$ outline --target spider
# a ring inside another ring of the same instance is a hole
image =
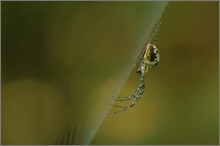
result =
[[[114,100],[117,101],[123,101],[134,100],[127,106],[121,106],[113,104],[108,103],[110,105],[117,108],[121,108],[121,110],[116,111],[108,113],[106,114],[113,114],[125,111],[134,106],[138,101],[143,94],[144,92],[145,86],[144,79],[148,71],[148,68],[153,68],[158,65],[160,58],[160,57],[157,45],[157,39],[156,35],[157,29],[155,30],[154,43],[155,44],[149,43],[147,44],[145,48],[145,50],[143,54],[143,60],[142,60],[138,69],[136,73],[140,76],[140,82],[138,86],[134,92],[130,96],[122,97],[118,97]]]

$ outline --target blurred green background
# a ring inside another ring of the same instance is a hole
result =
[[[158,38],[159,42],[159,47],[161,58],[160,64],[155,68],[149,71],[146,81],[146,91],[134,108],[121,114],[107,116],[92,142],[92,144],[160,144],[194,144],[203,145],[218,144],[219,142],[219,81],[219,63],[219,2],[170,2],[164,12]],[[138,78],[134,71],[120,95],[126,95],[132,92],[136,87],[138,83]]]
[[[219,2],[169,2],[163,14],[165,4],[158,2],[1,2],[2,14],[2,44],[1,48],[2,94],[2,106],[1,110],[2,116],[2,144],[84,144],[92,140],[90,144],[215,144],[219,143],[219,98],[218,91],[219,75],[218,71],[219,41]],[[118,93],[125,80],[127,80],[119,95],[124,96],[132,93],[140,82],[135,68],[128,79],[122,77],[129,75],[128,71],[135,59],[138,49],[140,50],[163,12],[158,39],[161,60],[159,65],[155,68],[150,70],[146,77],[146,91],[134,108],[122,113],[106,116],[102,124],[102,117],[97,124],[96,120],[109,108],[106,103],[111,96]],[[96,134],[96,128],[101,124]]]

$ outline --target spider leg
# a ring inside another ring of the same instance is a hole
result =
[[[106,114],[113,114],[125,111],[126,110],[127,110],[135,105],[135,104],[131,104],[128,106],[120,106],[112,104],[108,104],[110,105],[118,108],[124,108],[124,109],[112,112]],[[135,101],[131,102],[133,103]]]
[[[124,97],[116,97],[118,98],[114,101],[127,101],[135,98],[139,93],[140,92],[143,90],[144,90],[144,85],[145,87],[144,82],[144,76],[141,76],[141,81],[139,85],[132,95]],[[123,99],[118,99],[120,98],[125,98]]]
[[[126,98],[124,99],[115,99],[115,101],[127,101],[133,99],[129,96],[127,97],[119,97],[122,98]]]
[[[116,97],[118,98],[114,100],[117,101],[127,101],[133,99],[135,97],[135,93],[129,96],[123,97]],[[123,99],[122,100],[122,98],[123,98]]]
[[[113,112],[107,113],[108,114],[113,114],[125,111],[126,110],[128,109],[126,107],[125,109]]]
[[[135,97],[133,101],[128,107],[129,108],[136,106],[135,105],[143,94],[145,92],[143,91],[142,91],[138,93],[136,97]]]
[[[135,94],[134,101],[128,106],[121,106],[113,104],[107,103],[110,105],[114,107],[121,108],[125,108],[126,109],[130,108],[134,106],[134,103],[138,102],[137,101],[143,93],[144,92],[140,92],[140,93]]]
[[[133,95],[134,97],[133,93],[132,95],[123,97],[119,97],[117,96],[115,100],[116,101],[127,101],[133,99]],[[114,97],[116,96],[111,96]]]
[[[124,109],[113,112],[107,113],[108,114],[113,114],[125,111],[126,110],[127,110],[135,105],[143,94],[144,92],[145,85],[144,84],[144,78],[142,75],[141,80],[141,81],[139,85],[135,91],[132,95],[132,99],[134,99],[132,103],[128,106],[119,106],[114,104],[110,104],[110,103],[108,104],[114,107],[121,108],[122,108]],[[131,98],[131,96],[127,96],[129,97],[123,97],[126,98],[130,97],[129,101]]]
[[[137,102],[140,97],[143,93],[143,92],[140,93],[136,95],[138,96],[134,98],[135,100],[128,106],[120,106],[113,104],[108,104],[110,105],[118,108],[122,108],[124,109],[112,112],[106,113],[109,114],[114,114],[125,111],[134,106]]]
[[[121,108],[127,108],[129,106],[120,106],[113,104],[107,103],[110,105],[114,107]]]

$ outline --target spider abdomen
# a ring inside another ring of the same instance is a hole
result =
[[[146,60],[147,66],[151,68],[152,68],[158,65],[160,59],[159,52],[156,46],[152,44],[148,43],[146,47],[146,50],[144,56],[144,60]]]

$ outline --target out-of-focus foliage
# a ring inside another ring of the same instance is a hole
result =
[[[135,62],[150,35],[161,16],[168,2],[1,2],[2,14],[2,144],[88,144],[92,139],[94,135],[110,108],[107,103],[113,101],[112,95],[117,95],[134,67]]]
[[[161,58],[160,64],[156,68],[149,71],[146,81],[146,91],[134,108],[120,114],[108,116],[104,121],[91,144],[160,144],[158,145],[173,144],[175,145],[180,144],[188,145],[192,144],[203,145],[219,144],[219,64],[219,2],[170,2],[167,7],[162,18],[162,24],[159,33],[159,47]],[[139,79],[137,75],[134,71],[124,87],[120,95],[122,96],[133,92],[137,85]]]
[[[134,108],[120,114],[108,115],[102,123],[108,109],[107,102],[113,100],[112,96],[116,95],[120,92],[121,96],[132,93],[140,81],[135,69],[130,73],[139,54],[161,16],[167,3],[161,2],[5,2],[1,2],[2,14],[1,18],[2,22],[1,70],[2,74],[2,103],[1,114],[2,144],[88,144],[91,140],[91,144],[208,144],[218,144],[219,130],[218,70],[219,40],[219,2],[170,2],[164,12],[158,38],[161,58],[160,64],[155,68],[150,70],[146,77],[146,91]],[[92,139],[98,127],[98,131],[93,139]]]

